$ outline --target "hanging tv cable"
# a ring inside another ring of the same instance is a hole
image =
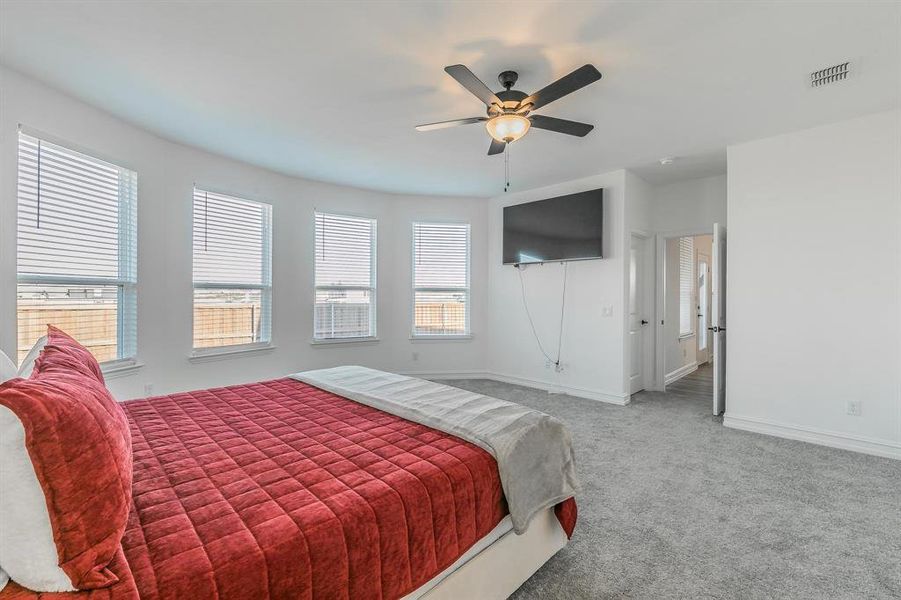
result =
[[[561,368],[561,362],[562,342],[565,312],[568,264],[567,262],[562,262],[563,268],[562,292],[556,358],[552,358],[545,350],[538,334],[530,311],[528,305],[524,284],[523,271],[526,265],[520,264],[516,265],[519,275],[523,305],[530,325],[531,330],[540,351],[547,361],[555,365],[555,370],[559,372]]]

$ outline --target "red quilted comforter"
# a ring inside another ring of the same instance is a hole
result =
[[[244,598],[397,598],[419,587],[452,563],[505,516],[506,508],[495,461],[487,452],[459,438],[373,409],[292,379],[270,381],[125,402],[133,438],[134,466],[134,501],[121,552],[110,567],[121,580],[112,587],[73,594],[35,594],[10,583],[2,595],[23,598],[71,596],[80,600]],[[570,532],[576,506],[571,500],[558,507],[558,516]]]

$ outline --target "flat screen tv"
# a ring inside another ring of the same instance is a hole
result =
[[[503,264],[519,264],[592,259],[602,258],[603,204],[603,188],[538,201],[504,207],[503,220]]]

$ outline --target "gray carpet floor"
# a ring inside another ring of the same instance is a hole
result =
[[[583,491],[578,497],[579,521],[572,541],[514,593],[514,599],[649,598],[783,598],[816,599],[901,598],[901,462],[725,428],[710,412],[709,373],[703,369],[668,388],[667,394],[640,392],[626,408],[487,380],[454,380],[445,383],[534,407],[566,421],[573,433]]]

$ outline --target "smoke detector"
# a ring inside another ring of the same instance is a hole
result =
[[[849,74],[850,62],[846,62],[815,71],[810,74],[810,81],[813,88],[846,80]]]

